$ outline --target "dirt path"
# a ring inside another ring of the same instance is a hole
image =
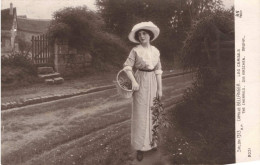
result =
[[[109,73],[104,74],[100,73],[101,74],[93,75],[88,77],[84,77],[76,79],[66,80],[64,84],[56,85],[36,84],[22,88],[8,88],[2,87],[1,100],[1,110],[5,110],[35,104],[61,99],[84,94],[91,93],[107,89],[115,88],[115,81],[116,73]],[[172,72],[166,71],[162,78],[167,78],[178,75],[185,74],[184,72],[176,70],[176,71]]]
[[[19,164],[30,165],[64,165],[69,164],[110,165],[121,165],[140,164],[140,162],[136,162],[135,157],[135,151],[131,150],[130,143],[130,133],[131,99],[121,99],[117,94],[115,89],[111,89],[93,94],[84,95],[66,99],[19,108],[2,112],[2,165],[15,165]],[[168,79],[163,81],[164,85],[164,102],[167,108],[181,98],[184,89],[191,84],[191,75],[186,75]],[[165,155],[159,150],[154,153],[147,153],[141,164],[151,164],[151,160],[154,163],[161,163]]]

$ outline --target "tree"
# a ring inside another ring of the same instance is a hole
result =
[[[81,7],[70,7],[62,9],[54,13],[48,33],[52,41],[55,41],[56,39],[63,40],[67,40],[70,47],[74,48],[83,53],[86,52],[90,53],[92,57],[92,66],[98,70],[107,71],[112,68],[121,68],[123,61],[128,53],[128,48],[122,40],[116,36],[105,31],[104,30],[104,22],[102,18],[99,14],[89,10],[85,5]]]
[[[122,35],[123,34],[127,34],[133,25],[140,21],[150,20],[160,25],[163,21],[166,25],[173,12],[176,7],[176,0],[165,0],[163,3],[159,0],[119,0],[121,1],[115,0],[97,0],[96,3],[100,12],[106,23],[107,28],[118,34]]]
[[[144,21],[151,21],[158,25],[160,29],[160,37],[156,40],[154,44],[159,48],[163,57],[168,59],[168,61],[173,61],[173,57],[177,55],[179,52],[186,34],[186,31],[188,31],[191,25],[192,20],[193,20],[201,15],[197,13],[215,10],[212,7],[219,8],[213,5],[220,6],[221,0],[196,0],[192,1],[188,0],[163,0],[165,1],[157,0],[96,0],[99,12],[104,19],[106,28],[112,32],[120,36],[125,40],[127,40],[127,36],[131,29],[136,23]]]
[[[200,19],[196,21],[194,21],[192,26],[191,27],[189,32],[188,32],[182,48],[182,61],[185,68],[190,69],[194,69],[202,67],[206,67],[211,64],[208,63],[209,57],[202,53],[201,50],[203,49],[207,49],[207,46],[211,44],[209,42],[217,40],[216,35],[216,31],[227,34],[228,33],[234,32],[234,16],[232,12],[233,11],[225,11],[219,10],[221,11],[216,11],[216,12],[209,15],[205,15]]]
[[[186,8],[190,16],[191,20],[198,19],[202,13],[206,13],[209,14],[216,11],[221,9],[223,8],[223,4],[222,0],[185,0]]]
[[[70,46],[79,50],[86,50],[91,48],[95,32],[100,31],[104,24],[104,23],[101,17],[97,14],[92,11],[91,11],[85,6],[81,7],[70,7],[63,9],[60,10],[54,13],[48,33],[49,33],[52,39],[67,39]]]
[[[162,2],[159,0],[119,0],[121,1],[115,0],[97,0],[98,11],[104,19],[105,23],[106,23],[106,27],[109,31],[114,33],[120,36],[123,40],[128,41],[127,37],[132,28],[136,23],[144,21],[151,21],[158,25],[160,29],[160,36],[154,43],[160,50],[163,57],[171,59],[177,52],[176,49],[181,42],[177,39],[179,34],[174,33],[171,28],[170,21],[172,14],[178,5],[176,3],[181,0],[165,0]]]
[[[165,1],[157,0],[103,0],[96,0],[97,5],[100,13],[104,19],[108,28],[114,32],[118,34],[124,34],[128,33],[129,29],[129,25],[134,25],[136,22],[144,20],[150,20],[156,22],[161,27],[166,27],[170,28],[173,17],[179,15],[179,23],[185,26],[190,24],[191,20],[195,19],[199,17],[201,13],[212,12],[219,9],[223,7],[222,0],[163,0]]]

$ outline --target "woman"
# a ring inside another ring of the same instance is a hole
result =
[[[151,107],[153,104],[153,100],[156,96],[160,100],[162,96],[162,80],[161,76],[162,74],[160,58],[160,53],[158,49],[149,43],[154,40],[158,37],[160,30],[156,25],[151,22],[142,22],[135,25],[128,36],[129,40],[135,43],[139,43],[139,45],[135,46],[131,51],[127,59],[124,64],[124,70],[127,74],[132,83],[132,88],[135,92],[133,94],[132,116],[131,127],[131,144],[134,149],[137,150],[137,160],[141,161],[143,158],[143,151],[147,151],[157,147],[156,144],[151,145],[152,139],[152,118]],[[133,67],[137,69],[136,73],[133,75]]]

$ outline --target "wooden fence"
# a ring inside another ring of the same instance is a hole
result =
[[[53,66],[54,64],[54,52],[53,45],[50,44],[49,39],[47,35],[43,34],[43,35],[36,36],[32,36],[32,58],[34,62],[34,64],[44,66]]]

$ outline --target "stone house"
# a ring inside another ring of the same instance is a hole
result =
[[[18,26],[18,30],[17,34],[19,38],[20,39],[27,42],[31,42],[32,36],[37,36],[46,33],[50,24],[50,20],[46,19],[33,19],[27,18],[24,16],[22,17],[18,16],[17,18]]]
[[[50,20],[48,19],[31,19],[26,17],[28,16],[24,15],[20,16],[18,15],[17,17],[17,9],[13,7],[13,3],[10,3],[10,8],[5,9],[1,10],[1,22],[2,20],[1,27],[1,53],[4,54],[8,54],[14,51],[19,51],[19,46],[18,46],[20,42],[27,43],[30,47],[31,43],[32,36],[37,36],[46,33],[50,24]]]
[[[13,4],[11,3],[9,8],[1,10],[1,53],[2,55],[7,54],[13,51],[18,50],[17,35],[17,17],[16,8],[13,8]]]

